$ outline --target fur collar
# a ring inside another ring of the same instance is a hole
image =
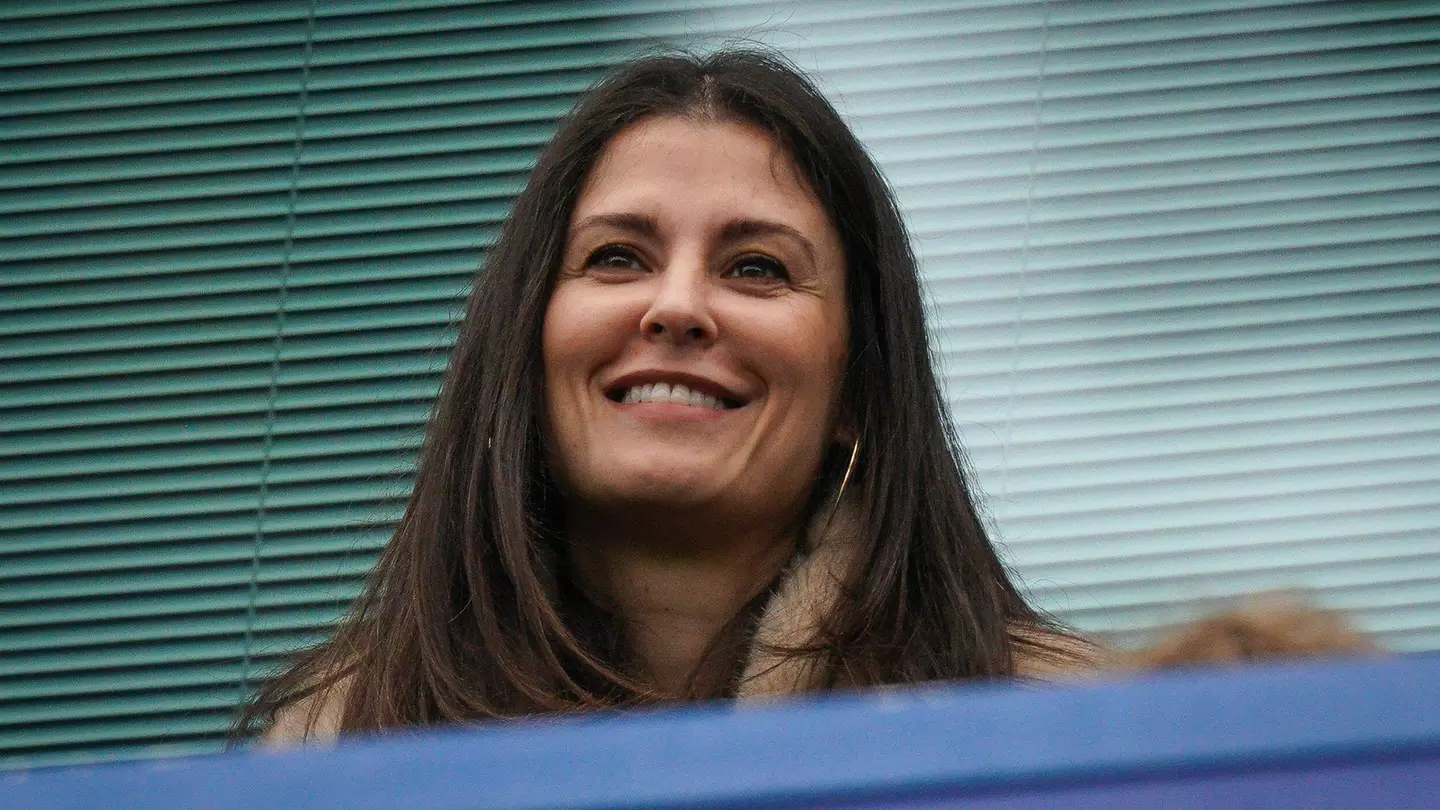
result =
[[[770,699],[812,692],[822,688],[820,662],[803,656],[786,656],[776,651],[812,643],[823,619],[834,611],[845,583],[856,564],[863,536],[860,519],[854,506],[844,502],[827,525],[815,533],[808,549],[793,562],[760,618],[736,695],[739,700]],[[1011,638],[1025,643],[1015,645],[1014,675],[1026,680],[1055,681],[1085,677],[1116,666],[1115,652],[1086,638],[1035,627],[1011,625]]]
[[[843,505],[811,537],[809,547],[791,564],[760,618],[737,691],[737,698],[744,700],[781,697],[812,691],[820,687],[818,662],[812,658],[782,655],[777,650],[804,645],[812,641],[821,621],[835,608],[845,581],[858,554],[861,532],[853,508]]]

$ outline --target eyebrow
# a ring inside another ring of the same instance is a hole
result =
[[[812,266],[818,265],[818,257],[814,246],[804,234],[789,225],[768,220],[750,219],[742,219],[729,222],[721,229],[721,242],[734,242],[754,237],[778,235],[788,237],[798,242]],[[656,218],[647,215],[632,213],[614,213],[588,216],[576,223],[575,230],[597,227],[609,227],[651,238],[659,238],[661,229]]]
[[[580,230],[597,227],[608,227],[631,232],[650,237],[658,237],[660,230],[657,220],[647,215],[627,213],[616,213],[614,214],[599,214],[586,217],[575,224],[574,230]]]
[[[787,236],[798,242],[812,267],[818,267],[818,259],[814,245],[798,230],[792,227],[778,222],[763,220],[744,219],[730,222],[721,230],[722,240],[726,242],[732,242],[759,236]]]

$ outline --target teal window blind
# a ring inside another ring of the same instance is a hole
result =
[[[952,406],[1013,563],[1039,601],[1082,626],[1128,639],[1233,594],[1289,584],[1312,587],[1400,649],[1440,648],[1439,372],[1436,184],[1440,181],[1440,16],[1431,3],[1041,2],[792,3],[283,0],[225,3],[54,1],[0,6],[0,747],[0,766],[216,750],[236,704],[288,650],[324,637],[390,533],[466,286],[555,119],[607,66],[659,40],[710,45],[738,35],[775,41],[830,89],[897,187],[922,255]]]
[[[0,528],[0,764],[13,766],[219,749],[235,707],[285,652],[320,639],[346,607],[402,509],[412,462],[468,282],[536,154],[576,94],[646,38],[617,4],[276,1],[235,3],[95,2],[6,3],[0,10]]]

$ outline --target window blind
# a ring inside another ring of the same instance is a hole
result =
[[[952,407],[1013,564],[1041,603],[1085,628],[1129,638],[1235,592],[1305,584],[1403,650],[1440,647],[1440,550],[1435,547],[1440,364],[1436,356],[1437,19],[1425,3],[918,2],[885,9],[862,3],[311,1],[204,3],[55,0],[0,7],[0,705],[0,766],[216,750],[236,704],[286,651],[324,637],[392,530],[467,283],[558,115],[609,65],[658,41],[707,46],[741,35],[775,41],[829,88],[898,189],[922,256]]]
[[[898,190],[924,264],[936,346],[945,368],[951,407],[1008,559],[1040,604],[1082,628],[1128,643],[1256,592],[1293,589],[1349,614],[1396,651],[1440,649],[1440,198],[1440,3],[1218,2],[959,3],[944,13],[890,9],[883,19],[849,22],[799,19],[770,37],[827,84]]]
[[[410,469],[467,284],[535,156],[576,93],[648,38],[622,4],[285,1],[201,3],[60,1],[0,7],[0,405],[0,764],[15,766],[218,749],[237,705],[284,653],[321,638],[346,607],[403,505]]]

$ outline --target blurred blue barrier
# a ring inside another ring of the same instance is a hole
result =
[[[35,808],[445,808],[793,807],[920,808],[1160,807],[1273,808],[1440,808],[1440,656],[1425,655],[1370,662],[1323,663],[1204,671],[1058,686],[985,684],[845,694],[759,708],[720,704],[688,709],[594,715],[561,721],[497,724],[355,740],[333,750],[229,755],[0,774],[0,806],[12,810]]]

